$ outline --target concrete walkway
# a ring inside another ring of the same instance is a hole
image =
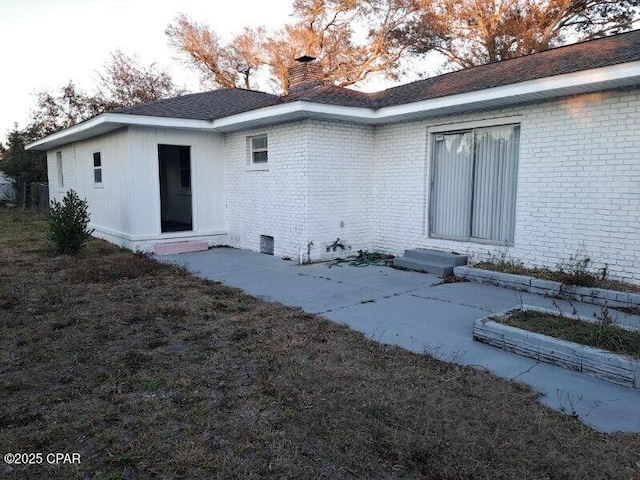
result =
[[[227,248],[215,248],[208,251],[156,257],[161,261],[183,266],[196,275],[242,289],[250,294],[266,300],[299,307],[304,310],[347,325],[378,341],[395,344],[418,353],[427,353],[445,361],[487,369],[498,376],[524,382],[541,393],[541,401],[550,407],[578,417],[585,423],[600,431],[640,432],[640,391],[633,390],[504,351],[472,340],[472,325],[475,320],[488,314],[500,312],[523,303],[572,312],[572,306],[567,302],[470,282],[445,284],[436,276],[375,266],[353,267],[346,264],[330,267],[328,263],[300,266],[293,262],[247,251]],[[590,317],[601,308],[589,304],[574,303],[579,314]],[[612,310],[612,314],[631,323],[640,320]]]

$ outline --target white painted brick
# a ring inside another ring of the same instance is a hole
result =
[[[227,135],[225,139],[225,177],[227,201],[227,221],[230,238],[238,238],[235,246],[259,251],[259,235],[274,236],[275,255],[297,258],[301,250],[306,253],[308,243],[313,242],[310,253],[312,261],[355,253],[360,249],[371,250],[373,242],[373,212],[371,201],[374,166],[374,128],[351,124],[310,120],[286,124],[261,130],[245,131]],[[269,154],[268,171],[253,171],[247,167],[246,137],[267,132]],[[327,252],[325,246],[338,240],[352,249]]]
[[[640,90],[585,95],[528,105],[376,127],[316,120],[309,120],[225,135],[225,177],[227,226],[231,244],[258,251],[260,234],[274,236],[276,255],[295,257],[313,240],[312,259],[332,258],[343,252],[326,253],[323,246],[339,238],[355,252],[360,249],[376,250],[399,255],[407,248],[424,247],[460,252],[478,260],[504,252],[530,266],[553,267],[579,251],[593,260],[595,269],[608,264],[611,276],[640,284],[640,116]],[[430,126],[517,116],[521,116],[521,129],[515,243],[509,247],[434,239],[428,237],[428,184],[430,161],[427,140]],[[269,171],[251,171],[247,169],[246,136],[269,133]]]
[[[376,211],[374,248],[398,255],[405,249],[418,247],[457,251],[478,260],[503,252],[529,266],[555,267],[557,263],[580,251],[593,260],[595,269],[608,264],[612,277],[640,284],[640,134],[640,91],[633,90],[585,95],[530,105],[380,127],[376,131]],[[521,114],[521,132],[515,241],[512,247],[496,246],[428,238],[427,232],[429,160],[426,148],[427,129],[431,126],[490,119]]]

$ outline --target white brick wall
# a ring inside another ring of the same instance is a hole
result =
[[[528,265],[552,267],[578,252],[590,257],[598,268],[607,263],[612,276],[640,284],[640,91],[635,90],[584,95],[527,106],[379,127],[376,133],[376,190],[375,249],[399,255],[406,248],[424,247],[455,251],[468,254],[474,259],[504,252]],[[519,115],[521,127],[515,243],[510,247],[431,239],[427,231],[429,154],[427,144],[428,128],[433,126],[484,120]]]
[[[304,121],[263,129],[246,131],[225,135],[225,163],[226,216],[229,241],[231,245],[256,251],[260,251],[260,235],[274,236],[274,255],[282,257],[298,258],[299,250],[306,237],[305,224],[308,196],[307,192],[308,184],[307,172],[308,128]],[[269,159],[265,169],[255,168],[249,165],[249,156],[247,148],[247,136],[268,133],[268,153]]]
[[[321,121],[312,121],[308,123],[309,140],[308,187],[309,191],[308,222],[308,238],[313,240],[312,259],[333,258],[357,253],[358,250],[373,250],[373,223],[375,212],[372,206],[372,187],[374,183],[375,161],[375,139],[373,127],[353,124]],[[334,243],[339,238],[346,250],[339,249],[326,252],[326,245]]]
[[[596,269],[608,264],[611,276],[640,284],[640,91],[636,90],[584,95],[531,105],[376,127],[325,121],[311,120],[231,134],[225,136],[225,182],[229,238],[232,245],[259,251],[260,234],[275,238],[275,255],[297,258],[312,240],[311,257],[312,261],[355,252],[360,249],[381,251],[399,255],[407,248],[426,247],[465,253],[475,260],[504,253],[531,266],[553,267],[578,252],[591,258]],[[433,239],[428,236],[428,183],[430,163],[429,128],[477,122],[501,121],[504,117],[521,124],[515,240],[512,247]],[[263,133],[269,134],[269,163],[267,171],[248,168],[246,137]],[[337,239],[351,247],[351,252],[326,252],[326,245]]]
[[[319,121],[302,121],[268,128],[241,132],[225,135],[225,182],[229,241],[234,246],[260,251],[260,235],[274,236],[274,255],[299,259],[301,251],[306,258],[308,250],[312,260],[334,257],[354,253],[359,249],[371,249],[373,244],[373,211],[370,207],[374,166],[374,128],[351,124]],[[268,134],[268,164],[263,168],[248,165],[247,137]],[[338,239],[352,250],[326,252],[326,245]]]

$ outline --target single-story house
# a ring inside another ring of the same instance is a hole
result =
[[[553,267],[577,253],[590,257],[597,268],[606,265],[612,277],[640,284],[640,30],[458,71],[369,94],[322,83],[320,66],[306,57],[290,70],[292,90],[286,97],[238,88],[198,93],[108,112],[32,143],[29,148],[47,151],[51,198],[60,198],[68,188],[87,198],[95,235],[129,248],[147,251],[164,242],[203,241],[210,245],[228,245],[311,262],[366,250],[400,255],[404,249],[416,247],[463,253],[475,260],[502,254],[528,265]]]

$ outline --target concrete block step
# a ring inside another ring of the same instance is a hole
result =
[[[412,249],[405,250],[404,256],[411,259],[416,259],[425,262],[430,262],[446,264],[453,266],[461,266],[467,264],[467,256],[457,254],[453,253],[427,249],[418,248]]]
[[[419,259],[404,257],[398,257],[393,260],[393,266],[396,267],[411,270],[433,274],[442,277],[453,274],[453,265],[441,262],[426,262]]]
[[[201,251],[206,251],[209,247],[207,242],[201,241],[183,241],[179,242],[158,243],[154,247],[154,253],[157,255],[168,255],[182,253]]]

